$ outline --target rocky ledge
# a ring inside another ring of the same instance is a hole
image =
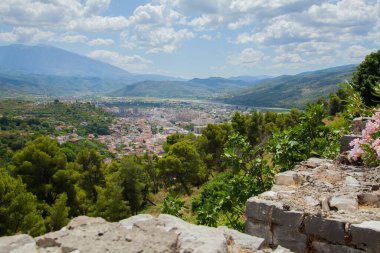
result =
[[[380,167],[373,168],[345,165],[329,160],[312,158],[296,166],[293,170],[277,174],[275,178],[275,183],[271,190],[248,200],[246,206],[246,233],[265,238],[265,244],[271,246],[281,245],[297,252],[309,252],[360,253],[367,252],[380,253]]]
[[[189,253],[193,252],[206,253],[228,253],[226,252],[236,253],[265,252],[286,253],[291,251],[281,247],[278,247],[274,250],[264,247],[264,239],[248,235],[225,227],[213,228],[193,225],[173,216],[167,215],[160,215],[157,219],[149,215],[137,215],[121,221],[112,223],[108,222],[101,218],[94,218],[83,216],[75,218],[65,227],[58,231],[46,234],[37,238],[33,238],[27,235],[18,235],[0,238],[0,253],[83,253],[87,252],[91,253],[116,252],[163,252],[168,253],[173,252]]]

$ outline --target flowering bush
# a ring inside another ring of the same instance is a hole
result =
[[[376,166],[380,165],[380,111],[378,111],[372,116],[372,120],[368,121],[365,128],[362,132],[361,138],[354,139],[349,145],[353,148],[350,152],[350,156],[354,161],[358,161],[360,158],[364,163],[365,165],[372,166]]]

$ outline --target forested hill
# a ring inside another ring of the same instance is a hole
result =
[[[295,75],[285,75],[260,81],[253,87],[227,98],[221,99],[221,101],[232,104],[269,107],[283,107],[287,108],[296,107],[302,107],[320,97],[326,97],[331,93],[337,90],[341,87],[339,83],[351,80],[352,74],[356,69],[357,65],[347,65],[315,71],[306,72]]]

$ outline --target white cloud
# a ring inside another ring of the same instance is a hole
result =
[[[40,31],[42,30],[36,28],[22,27],[16,27],[10,32],[8,32],[0,33],[0,41],[10,43],[16,43],[14,42],[23,43],[32,42],[32,43],[44,41],[47,41],[53,38],[54,34],[54,33],[46,31]]]
[[[254,66],[261,62],[265,59],[265,55],[262,51],[256,50],[252,48],[247,48],[243,50],[239,53],[239,54],[228,57],[228,62],[233,65],[252,66]]]
[[[150,64],[151,66],[152,62],[151,61],[142,57],[138,55],[127,56],[113,51],[103,50],[95,50],[87,54],[87,56],[95,59],[102,60],[111,64],[127,70],[130,71],[139,71],[147,69]]]
[[[300,63],[305,62],[301,57],[299,54],[291,53],[286,53],[288,54],[284,54],[276,56],[273,60],[274,63]]]
[[[95,39],[87,42],[88,45],[93,46],[106,46],[114,44],[114,41],[111,39],[107,39],[97,38],[99,39]]]
[[[85,4],[81,4],[81,2],[77,0],[56,0],[52,1],[40,0],[9,0],[0,2],[0,23],[17,26],[45,28],[52,30],[60,30],[64,29],[69,30],[78,30],[91,32],[94,31],[120,30],[126,27],[128,22],[126,18],[122,16],[102,16],[97,15],[108,8],[110,0],[87,0]]]
[[[131,36],[128,32],[121,33],[121,42],[124,47],[129,48],[146,48],[148,53],[160,53],[158,52],[170,53],[174,52],[179,46],[179,43],[184,40],[193,38],[194,34],[186,29],[176,30],[170,27],[160,27],[150,30],[135,30]]]
[[[347,54],[349,58],[354,59],[364,59],[364,57],[368,54],[373,51],[376,51],[373,49],[369,49],[359,45],[353,45],[348,48]]]
[[[93,14],[99,14],[104,11],[107,10],[111,2],[111,0],[87,0],[85,4],[85,9],[86,13]]]
[[[86,36],[82,35],[75,35],[65,34],[67,35],[63,35],[56,39],[53,39],[56,41],[68,43],[86,43],[88,39]]]

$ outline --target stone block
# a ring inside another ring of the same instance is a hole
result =
[[[331,198],[329,203],[330,207],[334,207],[338,209],[338,210],[342,210],[349,211],[353,212],[358,210],[358,201],[357,197],[348,195],[342,195],[340,196],[334,196]]]
[[[303,212],[295,211],[285,211],[280,208],[276,207],[274,207],[272,213],[272,223],[283,226],[288,228],[299,229],[303,220],[304,213]]]
[[[313,252],[318,253],[324,253],[328,252],[337,253],[364,253],[364,251],[357,249],[352,248],[347,246],[342,245],[338,245],[330,244],[323,242],[314,241],[313,240],[312,245]]]
[[[305,234],[318,237],[333,243],[344,244],[345,242],[345,223],[337,220],[325,219],[319,217],[313,216],[309,216],[304,219],[305,229]]]
[[[266,239],[265,240],[265,244],[266,246],[274,244],[273,243],[273,237],[269,224],[263,223],[259,221],[257,221],[247,220],[245,224],[245,232],[250,235],[262,238]]]
[[[299,232],[298,229],[292,229],[288,227],[284,226],[280,226],[274,225],[273,228],[273,244],[276,245],[280,245],[285,247],[295,252],[307,252],[307,236]]]
[[[359,224],[352,224],[351,227],[351,231],[350,231],[352,239],[352,243],[358,248],[365,250],[366,252],[373,253],[379,253],[380,251],[380,221],[365,221]]]
[[[119,223],[124,227],[128,229],[132,229],[132,228],[136,222],[137,223],[143,221],[147,221],[153,219],[154,219],[154,217],[148,214],[141,214],[137,215],[130,217],[126,219],[120,220]]]
[[[252,197],[247,200],[246,205],[246,215],[248,218],[252,218],[256,220],[262,221],[268,223],[270,218],[273,207],[278,204],[272,201],[261,199],[257,197]]]
[[[218,229],[222,231],[224,234],[228,242],[232,241],[234,250],[238,252],[246,251],[253,252],[262,248],[265,244],[265,239],[263,238],[258,237],[242,233],[232,229],[230,229],[224,226],[218,227]]]
[[[350,146],[350,142],[357,138],[359,138],[362,136],[353,134],[351,135],[344,135],[340,140],[340,153],[342,153],[350,150],[353,148]]]
[[[290,186],[294,186],[298,185],[302,183],[302,179],[296,172],[292,171],[288,171],[280,173],[279,173],[275,175],[275,184],[280,185]]]
[[[5,236],[0,238],[0,253],[26,253],[24,252],[31,253],[37,253],[36,244],[33,238],[28,235],[22,234],[21,235],[9,236]]]
[[[358,201],[360,205],[377,205],[380,200],[379,196],[377,194],[373,193],[363,193],[358,195]]]

